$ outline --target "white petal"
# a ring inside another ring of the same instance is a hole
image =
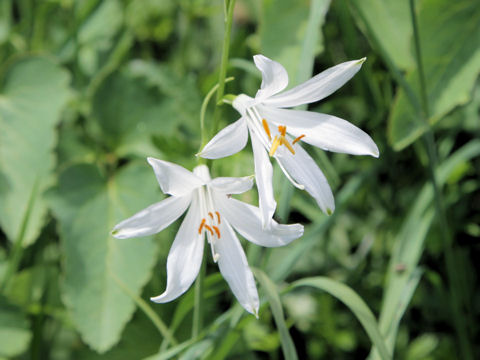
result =
[[[214,191],[220,192],[224,194],[238,194],[243,193],[251,189],[253,185],[253,176],[248,176],[240,178],[232,177],[219,177],[212,180],[208,185],[213,188]]]
[[[264,228],[268,228],[276,208],[276,202],[274,198],[273,191],[272,176],[273,178],[273,169],[266,151],[255,134],[251,132],[251,138],[254,158],[254,162],[256,179],[256,183],[259,195],[259,206],[262,216],[262,224]]]
[[[281,94],[276,95],[263,101],[263,104],[278,107],[292,107],[303,104],[306,104],[318,101],[330,95],[342,86],[358,72],[366,58],[345,62],[330,68],[317,75],[305,82]]]
[[[277,149],[276,158],[295,181],[304,186],[306,191],[313,197],[314,197],[318,205],[324,213],[331,215],[335,209],[334,198],[329,185],[324,175],[314,161],[301,146],[295,146],[296,155],[292,155],[286,148],[282,146]]]
[[[246,122],[244,118],[240,118],[240,119],[224,128],[211,139],[197,156],[209,159],[216,159],[229,156],[238,152],[244,148],[248,139],[248,135]]]
[[[380,156],[378,148],[369,135],[359,128],[347,121],[337,117],[330,115],[307,111],[292,110],[286,109],[277,109],[265,106],[258,106],[260,114],[274,124],[287,126],[287,132],[296,137],[302,135],[306,135],[301,140],[324,150],[355,155],[370,155],[376,157]]]
[[[188,207],[191,201],[191,196],[187,195],[180,197],[176,197],[172,196],[160,202],[154,204],[137,213],[131,217],[121,222],[114,227],[112,231],[112,235],[119,239],[152,235],[161,231],[168,226],[182,215]]]
[[[248,108],[255,105],[256,103],[255,99],[251,97],[244,94],[239,94],[233,101],[232,106],[243,116],[241,117],[245,117],[247,114],[246,112]]]
[[[260,70],[262,74],[262,78],[261,89],[257,91],[255,98],[257,100],[262,101],[284,89],[288,84],[288,76],[287,72],[284,67],[280,64],[262,55],[255,55],[254,60],[256,67]]]
[[[220,271],[230,287],[233,293],[241,305],[249,312],[258,316],[259,302],[258,294],[253,275],[250,269],[244,252],[237,237],[228,223],[224,220],[220,226],[221,238],[215,241],[215,249],[219,255],[218,264]]]
[[[158,296],[150,299],[158,303],[162,303],[170,301],[182,295],[191,285],[197,276],[202,262],[204,245],[204,237],[198,233],[198,228],[200,224],[200,209],[198,203],[198,199],[195,195],[190,208],[184,220],[181,225],[170,250],[167,260],[167,286],[165,292]]]
[[[176,164],[150,157],[146,159],[153,168],[158,182],[163,192],[175,196],[181,196],[192,192],[196,188],[206,183],[204,181],[186,169]]]
[[[262,224],[260,208],[242,202],[233,198],[229,198],[221,194],[215,195],[215,201],[223,217],[244,237],[248,240],[258,245],[266,247],[276,247],[286,245],[292,241],[302,236],[304,229],[302,225],[298,224],[285,225],[279,224],[272,219],[270,230],[264,230]]]

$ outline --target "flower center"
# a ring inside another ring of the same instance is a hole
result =
[[[282,125],[278,126],[279,135],[275,135],[272,141],[270,129],[268,123],[266,119],[262,119],[262,124],[266,134],[267,134],[268,138],[271,142],[271,148],[270,146],[269,156],[272,157],[277,150],[279,146],[283,145],[295,156],[295,151],[293,145],[302,139],[305,135],[303,134],[293,140],[291,144],[286,137],[286,131],[287,127]]]
[[[212,255],[215,262],[219,259],[219,254],[215,252],[214,245],[215,237],[220,240],[221,236],[220,228],[219,227],[221,223],[220,213],[217,211],[214,212],[208,212],[208,217],[202,218],[198,230],[198,234],[200,235],[204,232],[206,232],[207,238],[211,246],[212,250]]]

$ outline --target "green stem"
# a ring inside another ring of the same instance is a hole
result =
[[[112,278],[119,286],[136,304],[144,313],[151,321],[154,325],[159,331],[162,336],[174,346],[178,345],[178,342],[170,331],[166,325],[156,313],[142,298],[138,296],[120,279],[112,272],[108,272]]]
[[[421,113],[421,117],[425,125],[426,131],[423,137],[427,150],[429,161],[429,172],[430,178],[434,192],[434,199],[437,219],[440,225],[445,257],[444,257],[449,286],[449,291],[454,325],[460,346],[461,358],[469,360],[473,358],[473,353],[468,339],[468,335],[458,296],[459,292],[452,249],[451,233],[449,227],[442,192],[439,186],[436,178],[435,171],[438,162],[434,135],[429,122],[430,115],[425,76],[422,60],[421,47],[417,20],[415,11],[414,0],[409,0],[410,10],[413,29],[415,48],[415,53],[419,76],[421,100],[422,109]]]
[[[199,150],[199,152],[201,151],[206,144],[208,140],[208,135],[205,126],[205,117],[207,108],[210,101],[213,96],[220,86],[218,82],[207,94],[204,99],[201,107],[200,116],[201,139],[201,146]],[[224,80],[225,83],[229,82],[235,79],[233,78],[235,77],[229,77]],[[198,157],[200,163],[202,158]]]
[[[28,223],[32,210],[34,203],[35,198],[38,190],[38,177],[34,183],[28,202],[26,211],[25,212],[17,238],[16,237],[10,256],[10,260],[7,269],[0,285],[0,294],[4,292],[12,278],[19,266],[22,256],[24,248],[23,244]]]
[[[222,100],[224,95],[225,85],[225,81],[228,63],[229,53],[229,47],[230,43],[231,31],[233,20],[233,13],[235,5],[235,0],[229,0],[227,8],[227,12],[225,30],[223,42],[222,55],[219,75],[219,79],[218,83],[219,85],[216,96],[216,106],[213,118],[214,120],[212,130],[213,135],[217,132],[218,128],[219,121],[221,117],[222,109],[221,105],[223,104]]]
[[[204,296],[203,298],[204,288],[204,282],[206,270],[206,260],[204,256],[200,270],[195,283],[194,309],[193,317],[192,332],[192,339],[197,338],[200,332],[203,327],[203,304]]]

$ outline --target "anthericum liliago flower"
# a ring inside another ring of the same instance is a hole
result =
[[[198,166],[191,172],[178,165],[149,157],[148,162],[152,166],[162,191],[172,196],[150,206],[116,225],[112,231],[112,235],[119,239],[151,235],[159,232],[176,220],[188,209],[170,250],[167,261],[167,286],[165,292],[150,300],[160,303],[168,302],[180,296],[189,288],[197,276],[202,262],[205,235],[210,246],[213,258],[237,299],[248,312],[258,315],[259,302],[255,281],[242,248],[233,228],[244,237],[255,244],[267,247],[275,247],[285,245],[303,235],[303,226],[299,224],[283,225],[274,222],[268,231],[263,230],[259,208],[250,205],[232,198],[230,194],[240,194],[250,189],[253,184],[252,177],[235,178],[225,177],[210,179],[209,170],[205,165]]]
[[[233,105],[242,116],[239,120],[220,131],[204,148],[198,155],[205,158],[214,159],[231,155],[239,151],[246,145],[249,131],[252,143],[257,186],[259,193],[259,202],[264,227],[268,227],[276,207],[276,203],[273,196],[272,179],[272,167],[268,156],[274,157],[284,173],[294,186],[305,190],[314,197],[322,211],[330,215],[335,209],[333,194],[323,173],[304,149],[300,146],[300,142],[305,142],[325,150],[356,155],[364,155],[379,156],[378,148],[368,134],[347,121],[334,116],[315,112],[285,109],[318,101],[330,95],[348,81],[360,68],[366,58],[342,63],[326,70],[303,83],[287,91],[280,93],[288,84],[288,76],[284,66],[262,55],[255,55],[253,61],[262,74],[261,88],[257,92],[255,98],[242,94],[235,98]]]

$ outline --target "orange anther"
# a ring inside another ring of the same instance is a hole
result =
[[[278,126],[278,131],[280,132],[281,136],[285,136],[286,134],[286,126],[280,126],[282,125]]]
[[[210,219],[214,220],[214,217],[211,211],[210,213],[209,211],[208,215],[212,218]]]
[[[209,231],[213,237],[214,233],[212,229],[209,225],[205,224],[204,226],[208,231],[209,229]]]
[[[268,123],[267,123],[266,119],[262,119],[262,124],[264,129],[268,136],[269,140],[271,140],[271,135]]]
[[[292,145],[293,145],[299,141],[304,137],[306,136],[303,134],[293,140]]]
[[[207,219],[203,218],[199,227],[198,232],[200,235],[205,224],[206,220]]]
[[[222,224],[221,223],[220,213],[217,211],[215,212],[217,216],[218,224]]]
[[[221,238],[220,233],[220,231],[218,227],[216,226],[212,226],[215,231],[216,234],[219,240]]]

